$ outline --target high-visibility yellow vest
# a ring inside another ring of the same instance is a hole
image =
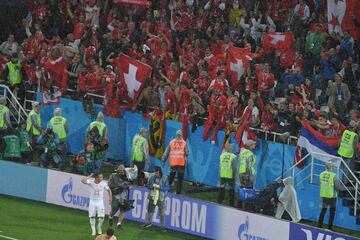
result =
[[[29,115],[27,119],[27,125],[26,130],[36,136],[38,136],[40,135],[40,131],[34,127],[33,126],[32,122],[31,120],[33,115],[37,116],[36,117],[36,121],[37,125],[41,126],[41,121],[40,114],[38,113],[34,110],[32,110]]]
[[[64,117],[60,116],[55,116],[50,120],[50,124],[53,130],[53,131],[57,136],[60,140],[62,140],[66,138],[67,136],[65,128],[66,121],[67,121]]]
[[[95,122],[91,122],[90,125],[90,130],[94,127],[96,126],[98,129],[100,137],[103,137],[105,127],[106,127],[105,123],[97,121],[93,121]]]
[[[347,130],[345,130],[343,134],[342,134],[340,146],[338,150],[338,154],[343,157],[348,158],[352,158],[354,154],[354,142],[355,138],[357,135],[355,132]]]
[[[11,61],[6,64],[8,68],[9,71],[8,76],[8,80],[11,86],[13,86],[17,84],[21,83],[21,64],[19,62],[15,63],[12,63]]]
[[[239,165],[239,173],[241,174],[245,174],[245,173],[253,175],[255,174],[255,168],[256,158],[254,154],[250,150],[246,149],[245,149],[241,151],[239,157],[240,162]],[[249,161],[251,161],[251,173],[247,173],[247,166]]]
[[[320,174],[320,197],[325,198],[336,198],[336,192],[334,187],[335,183],[334,179],[336,175],[335,173],[331,172],[326,170]]]
[[[0,129],[5,129],[7,128],[6,121],[5,117],[6,115],[9,111],[9,110],[6,106],[2,105],[0,105]]]
[[[223,152],[220,156],[220,178],[224,178],[231,179],[234,177],[233,174],[233,162],[236,157],[236,155],[232,153],[228,152]]]
[[[138,134],[134,137],[132,145],[132,160],[135,161],[143,161],[144,159],[143,150],[142,152],[144,142],[147,140],[142,136]]]

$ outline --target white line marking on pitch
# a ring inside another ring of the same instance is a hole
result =
[[[14,238],[2,235],[0,235],[0,239],[1,238],[12,240],[20,240],[18,239]]]

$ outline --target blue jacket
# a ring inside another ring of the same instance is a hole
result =
[[[282,76],[282,80],[286,86],[287,85],[292,84],[292,85],[297,86],[304,83],[304,79],[305,80],[303,75],[299,73],[296,74],[292,73],[286,73]]]
[[[334,69],[331,63],[334,61],[330,61],[333,59],[328,58],[330,59],[321,58],[320,63],[323,67],[323,79],[326,80],[334,79],[335,74],[336,72],[335,67]]]
[[[353,49],[353,42],[352,38],[346,38],[348,39],[343,39],[340,44],[340,49],[348,54],[348,56],[353,57],[354,52]]]

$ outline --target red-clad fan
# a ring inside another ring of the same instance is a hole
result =
[[[275,79],[274,74],[270,72],[270,67],[269,63],[265,63],[263,70],[262,70],[259,68],[256,69],[256,70],[258,77],[258,91],[262,92],[263,93],[269,93],[273,88],[275,83]]]
[[[169,84],[166,84],[164,87],[164,93],[165,105],[166,111],[170,113],[171,114],[176,114],[177,112],[177,106],[176,95]]]
[[[227,98],[224,94],[223,96],[224,87],[221,83],[216,83],[213,87],[213,94],[212,94],[210,99],[210,103],[208,107],[208,111],[209,115],[204,127],[203,140],[207,140],[210,135],[211,127],[215,128],[213,129],[212,142],[214,143],[216,139],[217,133],[217,132],[221,127],[225,127],[226,125],[225,112],[226,110]]]
[[[30,9],[32,14],[32,18],[33,22],[44,22],[48,21],[48,17],[50,16],[50,10],[48,4],[44,3],[41,1],[34,0],[28,2],[29,6],[29,10]]]
[[[265,105],[261,97],[260,93],[258,93],[258,100],[257,102],[261,112],[261,128],[266,131],[272,131],[276,126],[276,124],[274,120],[273,119],[273,112],[274,108],[271,102],[267,101]]]
[[[210,84],[209,89],[210,90],[212,90],[215,85],[217,85],[221,86],[224,91],[228,91],[227,90],[229,86],[228,82],[225,77],[225,72],[222,68],[221,70],[217,72],[217,78],[213,79]]]
[[[128,55],[133,58],[135,59],[139,59],[137,60],[141,59],[142,55],[143,57],[143,52],[140,50],[139,49],[138,45],[135,43],[133,43],[131,47],[131,48],[128,49]]]
[[[295,50],[294,48],[289,48],[282,52],[281,51],[280,58],[280,66],[284,69],[291,68],[293,65],[295,58],[294,60]]]
[[[294,63],[292,67],[292,69],[298,69],[299,72],[303,72],[304,70],[304,60],[302,54],[298,52],[295,52],[295,56]]]
[[[38,66],[35,66],[35,62],[32,60],[28,60],[28,61],[23,63],[22,66],[25,72],[27,79],[27,80],[32,86],[36,86],[37,85],[36,68],[38,68]]]
[[[179,102],[179,107],[178,109],[180,113],[185,113],[183,112],[191,113],[192,109],[191,108],[191,94],[192,90],[187,86],[186,82],[181,82],[181,86],[179,87],[175,90],[177,99],[178,104]]]
[[[53,47],[50,52],[49,57],[43,64],[43,66],[45,70],[44,75],[46,79],[46,83],[47,87],[55,86],[59,88],[62,93],[65,93],[67,90],[67,84],[68,76],[65,71],[67,67],[67,64],[64,59],[63,55],[65,50],[61,47]]]
[[[75,40],[80,39],[81,39],[84,34],[86,29],[88,25],[85,20],[85,16],[82,12],[80,15],[76,15],[76,13],[73,13],[70,8],[70,4],[67,4],[67,15],[71,18],[73,26],[73,33]]]
[[[113,71],[113,67],[111,65],[107,65],[106,68],[104,75],[106,87],[105,89],[104,110],[104,114],[114,117],[121,117],[119,113],[120,105],[120,93],[118,88],[119,80],[117,84],[116,81],[118,77]]]
[[[85,91],[91,91],[96,93],[100,93],[105,89],[103,74],[104,76],[104,72],[94,60],[91,61],[92,65],[91,67],[88,67],[88,70],[85,74],[84,72],[79,75],[78,84],[80,91],[84,92]]]
[[[207,70],[212,78],[215,78],[216,76],[217,58],[214,54],[213,55],[210,48],[206,48],[205,53],[205,55],[204,59],[205,63],[204,63],[207,67],[206,66],[204,70]]]
[[[85,50],[85,62],[87,66],[91,66],[91,62],[93,61],[96,56],[97,50],[95,46],[92,45],[88,46]]]
[[[209,85],[210,87],[210,82],[208,74],[206,71],[201,71],[199,77],[200,78],[195,79],[193,82],[195,90],[197,90],[198,95],[203,99],[207,99],[209,95],[208,93]]]
[[[239,102],[239,95],[237,94],[234,95],[228,98],[227,104],[226,111],[229,116],[230,120],[234,121],[235,122],[239,122],[237,121],[241,118],[243,111],[243,109],[240,103]]]
[[[167,71],[166,70],[166,75],[169,80],[175,84],[179,77],[179,70],[175,62],[172,62],[169,67]]]

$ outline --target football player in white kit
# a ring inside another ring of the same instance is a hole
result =
[[[94,237],[96,234],[96,214],[98,218],[98,234],[102,234],[102,230],[101,228],[104,221],[105,213],[105,208],[103,200],[104,196],[104,190],[108,191],[109,203],[111,205],[112,198],[112,194],[110,189],[107,183],[102,181],[104,176],[100,173],[95,175],[94,176],[95,180],[90,178],[94,175],[92,174],[88,175],[90,176],[84,177],[81,181],[82,183],[88,185],[90,190],[90,198],[89,209],[88,209],[92,234]]]

